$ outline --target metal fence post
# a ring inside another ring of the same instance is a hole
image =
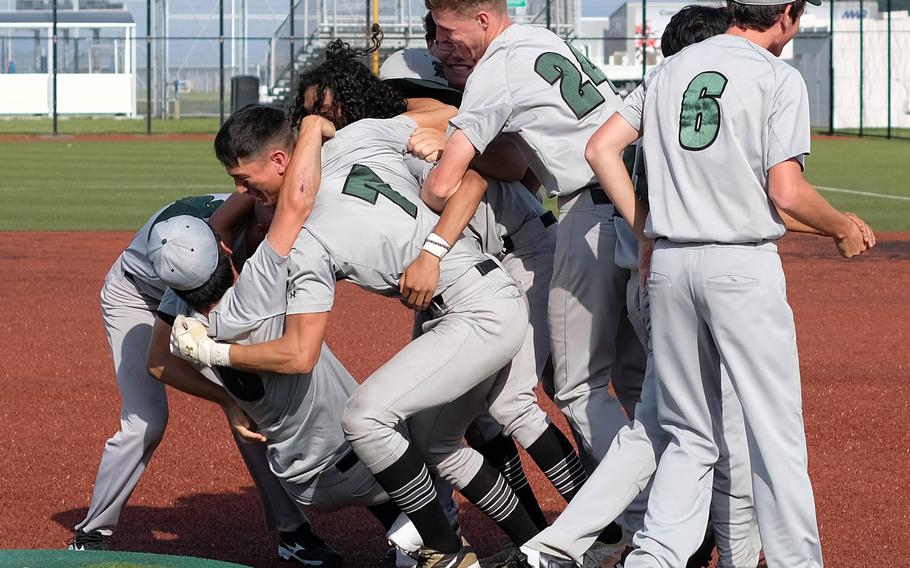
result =
[[[151,28],[152,0],[147,0],[147,31],[146,40],[147,54],[146,61],[147,65],[146,74],[146,80],[147,84],[146,89],[147,102],[146,107],[146,131],[147,135],[152,135],[152,76],[151,72],[152,68],[152,53]]]
[[[834,57],[834,0],[829,3],[829,125],[828,134],[833,136],[835,128],[835,117],[834,112],[835,106],[835,92]]]
[[[887,126],[886,136],[889,140],[892,136],[892,13],[892,4],[891,0],[887,0],[886,7],[888,12],[887,21],[887,51],[888,55],[887,70]]]
[[[224,107],[225,99],[224,95],[225,87],[224,64],[224,0],[219,0],[219,79],[220,83],[219,96],[219,110],[220,124],[224,124]]]
[[[58,46],[58,0],[53,0],[52,7],[52,131],[54,135],[58,134],[57,94],[58,56],[57,58]]]
[[[290,50],[290,59],[291,83],[293,84],[295,72],[295,29],[295,4],[296,0],[290,0],[289,18],[290,30],[289,46]]]
[[[859,134],[861,138],[864,134],[864,102],[863,98],[864,76],[864,0],[859,0],[859,16],[860,20],[859,27],[859,40],[860,44],[859,48],[860,59],[859,63],[860,67],[859,72]]]
[[[647,57],[647,38],[648,34],[647,29],[647,0],[642,0],[642,81],[644,81],[646,73]]]

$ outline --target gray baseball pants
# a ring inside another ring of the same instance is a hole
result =
[[[107,275],[101,293],[101,313],[112,354],[121,401],[120,430],[106,442],[97,473],[91,502],[86,518],[74,528],[88,532],[96,530],[112,531],[116,528],[121,512],[162,438],[168,419],[168,409],[165,385],[148,374],[147,357],[158,299],[142,294],[132,280],[126,277],[119,258]],[[270,470],[267,462],[265,444],[242,444],[235,436],[238,447],[262,498],[267,527],[292,532],[307,521]],[[215,376],[208,371],[207,377],[215,381]]]
[[[645,354],[624,313],[626,284],[630,273],[616,266],[614,259],[616,236],[612,205],[603,199],[593,200],[592,192],[603,192],[599,187],[558,198],[560,214],[553,274],[550,287],[548,312],[554,370],[555,401],[566,416],[580,440],[586,469],[592,471],[606,454],[615,435],[629,421],[620,401],[631,411],[638,399],[643,379]],[[609,392],[611,377],[617,398]]]
[[[625,528],[633,533],[642,527],[649,493],[648,489],[659,459],[669,439],[660,426],[657,413],[657,399],[653,358],[649,348],[648,363],[640,400],[635,409],[635,419],[619,431],[606,456],[577,495],[549,528],[544,530],[527,544],[533,548],[573,559],[581,565],[585,553],[608,523],[620,517]],[[730,456],[724,453],[716,468],[715,491],[711,506],[719,556],[719,568],[754,568],[758,563],[761,546],[753,511],[748,456],[741,453]],[[727,378],[723,385],[724,411],[723,421],[724,435],[729,439],[746,440],[741,408]],[[646,296],[635,312],[646,334],[650,326]],[[634,293],[638,296],[637,282]]]
[[[468,425],[483,409],[482,401],[486,398],[498,372],[509,365],[527,337],[527,308],[525,300],[513,281],[500,267],[484,275],[472,268],[441,294],[441,302],[434,301],[435,319],[425,325],[424,333],[406,346],[388,362],[371,375],[353,394],[347,403],[342,423],[345,434],[363,463],[374,473],[380,472],[400,458],[408,447],[409,442],[396,427],[409,417],[410,436],[428,464],[455,487],[463,487],[479,470],[483,460],[480,454],[463,443],[462,437]]]
[[[626,559],[626,568],[682,566],[699,544],[706,526],[714,482],[714,471],[723,445],[713,425],[724,418],[721,370],[725,371],[742,406],[748,447],[737,447],[728,439],[730,456],[747,451],[751,464],[754,505],[768,566],[821,567],[822,559],[812,489],[808,474],[795,329],[791,310],[787,302],[785,278],[775,244],[731,245],[659,241],[654,251],[649,289],[652,314],[652,337],[657,383],[658,421],[670,438],[655,475],[643,528],[635,537],[636,550]]]

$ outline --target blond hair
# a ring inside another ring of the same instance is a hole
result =
[[[440,10],[448,10],[453,11],[459,15],[471,14],[486,9],[501,13],[507,13],[507,5],[506,0],[425,0],[425,6],[429,11]]]

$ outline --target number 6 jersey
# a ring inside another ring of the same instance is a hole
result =
[[[523,144],[519,145],[532,170],[552,195],[567,195],[597,181],[584,156],[585,146],[593,134],[622,104],[607,76],[580,52],[549,31],[541,28],[512,24],[491,43],[468,80],[458,115],[451,121],[451,125],[461,130],[481,154],[490,142],[502,131],[518,133]]]
[[[724,33],[691,46],[664,61],[648,74],[642,88],[629,96],[620,114],[640,132],[646,161],[650,211],[645,233],[652,237],[664,237],[677,242],[744,243],[778,239],[786,230],[767,194],[767,172],[772,167],[793,157],[801,163],[810,148],[809,108],[805,83],[798,72],[763,48],[743,38]]]

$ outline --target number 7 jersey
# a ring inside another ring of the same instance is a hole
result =
[[[353,123],[338,131],[335,137],[324,145],[322,156],[322,179],[314,208],[298,236],[290,256],[287,314],[328,312],[332,307],[336,280],[347,280],[369,291],[388,296],[398,296],[400,275],[419,254],[425,239],[438,222],[438,217],[419,199],[420,186],[404,159],[408,138],[417,125],[408,117],[401,116],[391,119],[367,119]],[[476,264],[486,259],[474,240],[460,237],[440,263],[440,278],[436,293],[440,293]]]
[[[768,169],[793,157],[801,163],[810,148],[809,106],[805,83],[797,71],[761,47],[739,36],[721,34],[689,47],[662,62],[646,78],[644,86],[628,97],[620,114],[641,133],[646,165],[650,208],[646,234],[679,242],[747,243],[778,239],[786,230],[767,194]]]
[[[585,145],[594,133],[622,104],[607,76],[575,48],[546,29],[512,24],[491,43],[468,80],[459,113],[450,123],[463,132],[479,152],[483,152],[488,144],[501,132],[517,132],[522,142],[519,146],[533,171],[552,195],[567,195],[597,181],[584,156]]]

